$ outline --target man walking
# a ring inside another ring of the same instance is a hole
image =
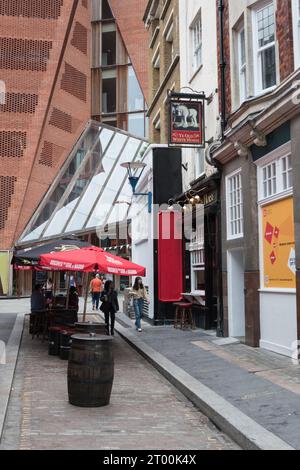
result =
[[[90,290],[92,294],[93,308],[93,310],[98,310],[99,308],[100,294],[103,289],[103,284],[100,278],[100,274],[96,274],[96,276],[90,283]]]

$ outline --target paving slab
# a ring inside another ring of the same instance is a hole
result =
[[[290,359],[265,351],[253,349],[241,344],[234,344],[218,346],[214,344],[209,348],[209,343],[214,341],[212,335],[207,335],[202,331],[185,331],[177,330],[171,327],[152,327],[146,324],[144,330],[140,335],[133,329],[121,331],[138,350],[146,346],[150,347],[154,354],[158,353],[159,361],[163,358],[169,361],[169,367],[175,366],[212,392],[218,395],[237,411],[249,418],[268,433],[273,434],[275,446],[300,449],[299,417],[300,413],[300,394],[296,393],[299,380],[299,366],[292,363]],[[289,386],[285,387],[266,375],[267,367],[275,374],[277,369],[281,384],[287,382]],[[208,347],[203,349],[198,345],[205,340]],[[253,372],[254,368],[258,371],[264,370],[265,374]],[[207,415],[213,420],[212,414]],[[228,431],[225,425],[224,431]],[[123,328],[118,326],[119,331]]]
[[[74,407],[68,403],[67,388],[67,362],[48,355],[46,343],[42,344],[39,340],[31,340],[26,328],[23,337],[0,448],[29,450],[44,449],[96,449],[137,450],[141,449],[170,450],[234,450],[240,447],[213,425],[207,417],[203,414],[183,395],[123,340],[119,337],[114,338],[115,376],[110,406],[90,409]]]

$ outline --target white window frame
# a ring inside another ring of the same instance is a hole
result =
[[[201,7],[196,15],[190,26],[191,37],[192,63],[192,69],[194,73],[200,69],[203,64],[203,32],[202,13],[202,9]],[[199,34],[199,42],[197,42],[197,37]],[[198,57],[200,57],[199,64],[198,61]]]
[[[300,0],[292,0],[293,25],[294,53],[294,59],[295,69],[299,68],[300,66]]]
[[[200,225],[196,234],[196,238],[195,242],[191,243],[189,247],[190,254],[191,270],[191,289],[193,293],[200,292],[197,288],[196,283],[196,278],[197,272],[201,271],[204,272],[205,270],[205,241],[204,228],[204,224]],[[200,263],[194,263],[194,259],[198,257]]]
[[[268,0],[261,3],[252,10],[252,18],[253,40],[254,66],[255,95],[258,95],[266,93],[276,88],[278,81],[278,71],[276,43],[276,2]],[[274,42],[260,48],[258,44],[258,21],[257,16],[260,11],[265,8],[273,3],[274,12],[275,34]],[[274,47],[275,51],[275,68],[276,80],[275,84],[268,88],[263,88],[262,77],[262,68],[261,53],[269,48]]]
[[[273,202],[280,201],[289,197],[293,196],[293,187],[289,188],[285,190],[282,183],[282,160],[291,154],[291,142],[288,142],[255,162],[257,169],[258,211],[259,239],[260,286],[259,292],[274,293],[285,293],[292,294],[296,293],[296,289],[286,288],[265,288],[264,283],[263,242],[262,212],[263,208]],[[265,166],[276,162],[277,173],[277,193],[269,197],[264,197],[262,179],[262,171]]]
[[[258,199],[259,204],[265,203],[267,204],[279,198],[284,197],[290,194],[293,190],[293,180],[292,185],[286,188],[284,186],[284,175],[283,160],[286,158],[291,156],[291,144],[292,143],[288,142],[269,154],[262,158],[256,162],[257,168]],[[276,190],[266,196],[264,190],[264,169],[270,165],[275,165],[276,171]],[[293,168],[292,165],[288,172],[293,172]]]
[[[195,164],[195,180],[204,174],[205,174],[205,149],[200,148],[196,148],[195,150],[194,148],[195,156],[195,160],[194,158]],[[202,161],[200,165],[200,157],[203,162]]]
[[[243,210],[244,206],[243,201],[242,173],[241,168],[240,167],[239,169],[230,174],[226,176],[225,180],[226,198],[226,211],[227,233],[227,240],[232,240],[239,239],[244,237],[244,221]],[[240,218],[231,218],[231,209],[235,207],[231,205],[230,181],[230,180],[235,177],[239,176],[240,190],[240,202],[235,206],[240,206]],[[232,224],[238,221],[240,222],[241,229],[239,233],[233,234],[231,228]]]
[[[239,83],[239,100],[241,105],[246,99],[248,95],[247,90],[247,60],[246,37],[246,31],[245,26],[243,21],[243,23],[237,32],[237,37],[238,57],[238,61]],[[244,33],[245,60],[244,64],[242,62],[242,33]],[[244,87],[244,93],[242,91]]]

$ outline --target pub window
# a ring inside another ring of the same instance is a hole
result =
[[[190,244],[191,270],[191,284],[192,292],[203,291],[205,290],[205,259],[204,236],[204,224],[201,224],[196,231],[196,235],[194,243]]]
[[[294,41],[293,40],[294,46],[294,51],[295,69],[297,69],[300,65],[300,0],[292,0],[293,13],[293,17]]]
[[[244,26],[243,26],[238,33],[238,50],[239,72],[239,87],[240,103],[244,102],[247,97],[247,75],[246,52],[245,30]]]
[[[284,192],[289,191],[293,188],[293,173],[292,158],[290,152],[283,148],[282,150],[283,156],[274,158],[266,164],[262,164],[259,167],[259,199],[262,200],[276,196]]]
[[[259,93],[269,89],[276,85],[277,78],[276,67],[275,27],[275,21],[274,2],[271,2],[257,9],[254,13],[254,50],[255,52],[254,63],[257,64],[257,69],[255,74],[256,88],[256,92]]]
[[[193,22],[190,28],[191,29],[193,50],[193,71],[196,72],[202,64],[202,19],[201,10],[200,10]]]
[[[227,203],[227,238],[231,239],[243,237],[243,210],[242,187],[242,181],[240,169],[236,174],[230,175],[226,179],[226,189],[227,195],[226,199]]]

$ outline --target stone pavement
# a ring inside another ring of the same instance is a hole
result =
[[[216,450],[239,449],[236,445],[222,433],[179,392],[138,354],[119,337],[115,337],[115,377],[110,406],[104,408],[90,409],[73,407],[68,403],[66,378],[67,363],[47,354],[47,344],[30,338],[27,329],[24,333],[8,408],[2,441],[0,449],[119,449],[124,450],[153,449],[166,450],[170,449],[187,450],[203,449]]]
[[[124,314],[119,314],[120,325],[126,326],[140,340],[162,355],[220,396],[235,407],[290,445],[295,448],[300,449],[300,366],[294,364],[291,359],[260,349],[253,349],[239,343],[224,345],[220,346],[214,334],[208,333],[201,330],[191,331],[176,330],[172,327],[153,327],[145,323],[143,332],[140,334],[135,331],[133,322],[127,319]]]

